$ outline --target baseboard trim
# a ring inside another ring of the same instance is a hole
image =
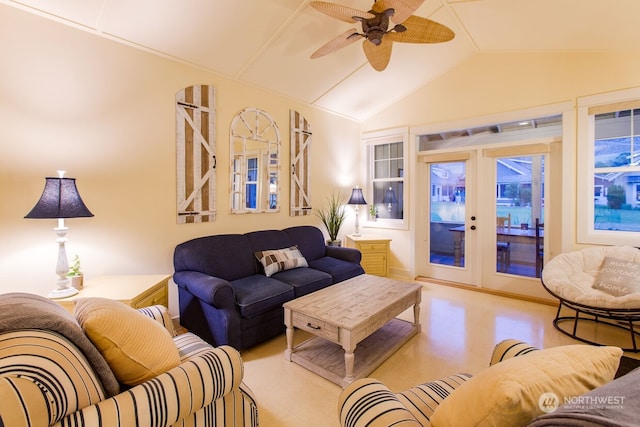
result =
[[[477,287],[469,285],[465,285],[460,283],[419,276],[415,278],[416,281],[451,287],[471,291],[488,294],[531,302],[558,307],[559,302],[557,301],[550,300],[501,291]]]

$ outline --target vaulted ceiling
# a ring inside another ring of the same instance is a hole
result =
[[[638,52],[640,36],[640,0],[426,0],[414,14],[437,21],[451,28],[457,36],[451,41],[439,44],[417,44],[395,43],[389,66],[382,72],[375,71],[367,62],[360,43],[354,43],[324,57],[310,60],[311,53],[336,36],[358,26],[330,18],[311,7],[307,0],[0,0],[4,3],[107,38],[199,66],[229,78],[264,88],[274,92],[356,120],[364,120],[408,95],[472,56],[482,53],[624,51]],[[366,11],[371,8],[372,0],[334,0],[333,2]]]

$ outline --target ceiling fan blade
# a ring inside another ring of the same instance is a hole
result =
[[[327,15],[342,21],[349,23],[358,22],[352,18],[355,16],[367,19],[373,18],[374,15],[360,10],[341,5],[322,1],[313,1],[309,4],[317,10]]]
[[[429,19],[411,15],[403,24],[407,30],[403,32],[390,32],[384,36],[395,42],[413,43],[439,43],[448,41],[454,38],[455,34],[451,29],[444,25]]]
[[[382,12],[387,9],[391,8],[395,11],[393,16],[389,17],[391,21],[398,24],[402,24],[407,19],[424,3],[424,0],[376,0],[372,8],[375,12]]]
[[[383,71],[387,66],[390,60],[392,49],[392,41],[385,37],[381,41],[380,45],[377,46],[368,40],[364,40],[363,45],[363,49],[369,62],[374,69],[378,71]]]
[[[318,58],[333,52],[341,48],[360,40],[360,37],[356,29],[351,29],[333,39],[324,45],[314,52],[311,56],[312,60]]]

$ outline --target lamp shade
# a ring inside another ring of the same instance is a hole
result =
[[[94,216],[87,208],[79,194],[76,185],[75,178],[47,177],[44,190],[39,200],[29,213],[24,217],[35,219],[56,219],[65,218],[92,217]]]
[[[395,192],[392,187],[389,187],[385,192],[382,203],[390,204],[394,204],[397,203],[397,200]]]
[[[367,203],[364,198],[363,194],[362,189],[361,189],[357,187],[353,189],[349,200],[346,204],[357,205],[366,205]]]

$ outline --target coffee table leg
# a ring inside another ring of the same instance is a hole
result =
[[[291,361],[291,355],[293,351],[293,347],[294,329],[292,322],[292,315],[289,309],[285,308],[284,313],[284,317],[286,328],[286,334],[287,348],[285,351],[285,358],[287,361]]]
[[[413,308],[414,316],[414,326],[416,327],[418,334],[421,330],[420,317],[420,302],[415,303]]]
[[[354,352],[357,344],[351,342],[351,337],[349,332],[345,331],[344,337],[344,341],[342,342],[342,346],[345,352],[344,358],[345,362],[345,376],[343,380],[343,386],[349,384],[355,380],[354,375],[354,365],[355,357]]]
[[[345,350],[345,376],[344,381],[347,385],[354,381],[354,373],[353,375],[355,357],[353,351],[349,351]]]

